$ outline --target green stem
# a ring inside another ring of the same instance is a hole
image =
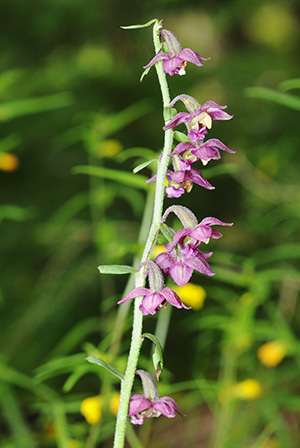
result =
[[[121,384],[121,388],[120,401],[116,425],[114,443],[114,448],[124,448],[125,436],[129,403],[132,388],[140,352],[142,341],[141,336],[142,332],[143,314],[139,309],[142,297],[135,298],[134,315],[131,344],[124,379]],[[143,262],[150,259],[159,231],[163,208],[165,179],[166,179],[166,173],[169,161],[169,155],[172,149],[173,137],[173,131],[168,129],[165,133],[164,147],[162,157],[158,166],[152,222],[141,260]],[[163,70],[162,62],[160,61],[155,65],[162,94],[163,104],[164,108],[169,106],[170,98],[166,76]],[[158,21],[154,24],[153,31],[154,46],[157,54],[161,48],[159,37],[160,26]],[[145,280],[145,268],[139,271],[136,275],[136,287],[144,286]]]

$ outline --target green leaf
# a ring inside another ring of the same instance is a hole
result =
[[[2,417],[5,422],[6,419],[6,423],[9,428],[15,443],[11,446],[14,446],[17,448],[32,448],[37,447],[37,443],[23,414],[24,413],[20,402],[18,396],[10,385],[7,383],[0,381],[0,406],[2,409]]]
[[[20,116],[43,112],[57,109],[63,107],[69,106],[74,103],[72,96],[67,92],[63,93],[55,94],[36,98],[23,99],[0,104],[0,121],[7,121],[11,120]]]
[[[279,88],[282,90],[287,91],[287,90],[296,89],[300,88],[300,78],[294,78],[296,79],[291,79],[284,81],[279,84]]]
[[[150,160],[140,164],[134,168],[133,173],[136,173],[140,171],[146,167],[150,164],[154,162],[158,163],[157,159],[154,159]]]
[[[102,139],[106,138],[134,121],[150,112],[155,106],[149,102],[149,99],[144,99],[110,116],[103,115],[97,127],[97,131]]]
[[[256,98],[268,100],[280,105],[299,111],[300,111],[300,97],[293,95],[275,91],[267,88],[259,87],[249,87],[244,90],[246,96]]]
[[[112,374],[118,378],[122,381],[124,379],[124,375],[107,363],[103,360],[97,357],[93,356],[89,356],[85,359],[89,362],[93,364],[95,364],[105,368],[106,369]]]
[[[0,222],[5,219],[15,221],[23,221],[31,218],[34,215],[29,210],[16,205],[10,204],[4,204],[0,206]]]
[[[145,333],[140,337],[150,339],[154,344],[155,346],[154,351],[152,355],[153,360],[153,364],[156,372],[157,381],[159,381],[160,374],[162,373],[163,367],[163,351],[160,342],[157,337],[150,333]]]
[[[119,154],[116,157],[117,162],[123,162],[132,157],[142,157],[145,159],[150,160],[157,156],[156,152],[147,148],[141,147],[135,147],[123,151]]]
[[[75,174],[86,174],[103,178],[113,180],[122,184],[127,185],[138,188],[144,189],[148,189],[148,185],[145,183],[147,179],[146,177],[139,175],[134,176],[130,173],[122,171],[100,167],[85,165],[80,165],[73,168],[72,171]]]
[[[85,364],[76,368],[67,379],[64,384],[63,387],[63,391],[66,393],[70,392],[73,387],[74,387],[81,377],[90,372],[91,366]]]
[[[35,369],[36,374],[35,379],[40,382],[44,381],[55,376],[68,372],[73,371],[77,366],[82,365],[84,359],[85,353],[78,353],[80,354],[75,354],[51,360]]]
[[[165,107],[163,110],[163,115],[165,122],[169,121],[170,120],[177,114],[177,110],[174,108]]]
[[[151,20],[145,24],[141,24],[128,26],[121,26],[122,29],[136,29],[145,28],[150,26],[156,22],[158,22],[158,20],[157,19],[153,19]]]
[[[137,271],[136,269],[130,266],[124,265],[105,265],[101,266],[98,266],[98,269],[101,274],[127,274],[136,273]]]
[[[174,139],[175,139],[179,142],[181,143],[186,142],[190,142],[190,140],[187,136],[187,135],[182,132],[178,131],[175,131],[174,134]]]

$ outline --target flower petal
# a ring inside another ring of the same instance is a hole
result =
[[[139,308],[143,313],[144,315],[148,315],[149,314],[154,315],[156,312],[158,308],[164,300],[163,296],[158,292],[153,292],[148,294],[143,298],[142,303]]]
[[[163,415],[169,418],[171,418],[175,417],[175,412],[176,412],[180,415],[182,415],[179,411],[178,407],[175,401],[170,397],[165,396],[167,397],[162,397],[157,400],[152,406],[152,407]]]
[[[200,171],[193,169],[192,169],[190,173],[191,173],[189,177],[195,183],[207,189],[212,190],[216,188],[208,182],[202,175]]]
[[[117,303],[117,304],[121,304],[136,297],[140,296],[144,296],[149,293],[149,289],[148,289],[144,287],[138,287],[133,290],[128,294],[121,300],[118,302]]]
[[[183,143],[179,143],[169,155],[170,157],[177,154],[180,154],[192,148],[194,150],[196,150],[197,149],[193,143],[189,142],[181,142]]]
[[[208,60],[211,58],[206,59],[201,57],[199,54],[188,48],[184,48],[183,50],[178,53],[178,55],[182,60],[190,62],[198,66],[202,66],[203,65],[202,60]]]
[[[215,275],[210,266],[203,256],[200,251],[196,252],[194,257],[190,257],[190,258],[186,260],[186,264],[188,265],[190,269],[193,269],[203,274],[208,276],[212,276]],[[178,285],[181,286],[183,285]]]
[[[175,283],[179,286],[182,286],[189,282],[190,279],[192,275],[194,267],[187,264],[185,260],[180,260],[172,265],[169,269],[169,273],[173,279]]]
[[[130,417],[137,414],[142,412],[152,407],[152,403],[143,395],[145,394],[135,394],[130,397],[129,412],[129,417]]]
[[[147,65],[143,67],[145,69],[153,65],[157,62],[161,60],[164,60],[169,58],[171,56],[167,53],[161,52],[163,53],[158,53]]]
[[[191,307],[186,306],[181,300],[179,297],[174,291],[167,287],[165,287],[161,292],[161,293],[164,297],[171,305],[177,307],[175,308],[180,308],[191,309]]]
[[[163,130],[173,129],[179,125],[180,124],[185,122],[190,121],[191,118],[189,113],[185,112],[181,112],[177,114],[163,127]]]

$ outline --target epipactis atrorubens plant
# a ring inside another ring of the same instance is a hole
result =
[[[233,225],[212,217],[206,217],[199,222],[191,210],[181,205],[172,205],[163,212],[163,203],[165,195],[169,198],[178,198],[191,191],[195,183],[209,190],[215,189],[203,176],[197,165],[204,166],[211,160],[217,160],[221,158],[220,150],[230,153],[235,153],[217,138],[206,139],[214,120],[229,120],[233,117],[225,111],[227,106],[222,106],[210,100],[201,105],[196,99],[186,94],[180,94],[171,101],[168,88],[167,75],[185,75],[188,64],[192,63],[199,67],[210,58],[204,58],[189,48],[182,49],[180,42],[174,33],[164,28],[162,22],[155,19],[144,25],[136,25],[124,28],[131,29],[142,28],[153,25],[153,37],[156,56],[144,67],[143,78],[154,65],[162,93],[164,121],[164,148],[158,159],[157,173],[146,182],[156,182],[152,221],[142,257],[137,270],[126,266],[99,267],[100,273],[135,273],[135,288],[117,303],[120,305],[135,298],[134,318],[131,343],[125,375],[119,375],[122,379],[119,409],[117,419],[114,443],[114,448],[120,448],[124,446],[127,417],[131,417],[131,423],[141,425],[145,418],[164,416],[172,418],[177,414],[181,415],[175,401],[169,397],[159,397],[155,381],[149,373],[142,370],[136,370],[143,338],[142,331],[143,316],[156,314],[160,309],[171,305],[179,309],[189,309],[175,292],[164,284],[164,275],[171,276],[175,283],[181,287],[188,283],[194,270],[209,277],[215,274],[207,261],[213,252],[203,252],[200,248],[201,244],[206,244],[212,239],[219,239],[223,235],[213,226],[229,226]],[[163,234],[167,241],[165,251],[156,256],[154,261],[150,260],[159,233]],[[170,213],[175,214],[182,224],[182,228],[176,232],[165,223]],[[142,381],[144,394],[131,394],[135,374],[139,375]],[[159,359],[154,364],[158,379],[163,365],[162,354]],[[174,106],[181,100],[187,111],[177,113]],[[160,341],[153,335],[148,336],[161,352]],[[175,130],[182,124],[186,125],[186,133]],[[178,142],[177,146],[173,144],[174,137]],[[148,287],[144,286],[148,277]],[[170,161],[173,168],[169,169]]]

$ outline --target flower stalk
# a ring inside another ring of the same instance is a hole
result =
[[[141,304],[142,297],[135,298],[134,315],[131,344],[127,364],[124,380],[122,381],[121,386],[120,402],[115,431],[114,444],[114,448],[123,448],[124,446],[127,420],[130,396],[139,357],[142,341],[142,334],[143,314],[139,308]],[[166,175],[169,160],[169,155],[172,150],[173,137],[174,131],[170,129],[165,132],[164,147],[161,159],[158,167],[152,221],[145,247],[141,260],[141,263],[150,259],[156,240],[159,230],[163,211],[164,191]],[[164,109],[170,106],[170,98],[168,86],[165,72],[164,72],[161,60],[155,66],[161,90]],[[155,52],[158,53],[161,47],[159,36],[161,25],[159,21],[156,21],[153,28],[153,37]],[[136,275],[135,287],[143,287],[145,282],[144,272],[146,268],[142,268]]]

